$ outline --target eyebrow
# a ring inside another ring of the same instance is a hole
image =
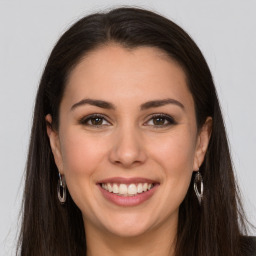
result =
[[[71,108],[71,110],[73,110],[78,107],[81,106],[86,105],[86,104],[95,106],[106,109],[115,109],[115,106],[111,103],[106,101],[93,99],[85,98],[87,99],[84,99],[74,104]]]
[[[117,108],[111,103],[103,100],[99,100],[86,98],[87,99],[83,99],[73,105],[72,105],[71,109],[72,111],[78,107],[80,106],[87,105],[87,104],[90,105],[99,107],[105,109],[109,109],[114,110]],[[183,104],[175,99],[168,98],[166,99],[158,100],[154,100],[143,103],[140,107],[140,110],[145,110],[151,108],[163,106],[169,104],[173,104],[178,106],[183,109],[185,108]]]
[[[167,99],[157,100],[150,101],[142,104],[140,108],[141,110],[145,110],[150,108],[163,106],[169,104],[173,104],[178,106],[183,109],[185,108],[183,104],[180,102],[174,99],[168,98]]]

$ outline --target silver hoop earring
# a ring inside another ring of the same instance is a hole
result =
[[[64,177],[63,179],[60,173],[59,174],[59,178],[58,182],[57,189],[58,198],[61,204],[64,204],[66,201],[66,185]]]
[[[195,176],[194,183],[194,190],[199,202],[199,204],[200,206],[202,201],[203,195],[203,179],[201,174],[198,170]],[[198,190],[198,185],[200,185],[200,193]]]

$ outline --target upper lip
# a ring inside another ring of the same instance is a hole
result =
[[[113,178],[109,178],[101,180],[97,182],[98,184],[107,183],[127,184],[130,184],[145,183],[153,184],[160,183],[155,180],[139,177],[132,177],[128,178],[120,177],[111,177]]]

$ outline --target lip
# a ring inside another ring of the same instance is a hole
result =
[[[127,178],[121,177],[111,177],[113,178],[109,178],[102,180],[98,181],[97,184],[108,183],[126,184],[133,184],[144,183],[155,184],[159,184],[159,182],[154,180],[149,179],[140,177]]]
[[[115,204],[116,205],[126,207],[139,205],[150,199],[155,193],[160,185],[159,182],[152,180],[138,177],[134,178],[112,177],[114,178],[105,179],[98,182],[97,185],[103,196],[106,199],[110,202]],[[145,192],[131,196],[120,196],[117,194],[112,193],[102,188],[101,185],[103,183],[109,183],[126,184],[130,184],[147,183],[154,184],[153,188]]]

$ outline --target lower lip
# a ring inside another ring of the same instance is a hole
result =
[[[157,189],[159,185],[160,184],[153,185],[155,186],[151,189],[145,192],[132,196],[120,196],[116,194],[109,192],[106,190],[102,188],[100,184],[98,184],[98,186],[104,197],[111,202],[119,206],[136,206],[141,204],[151,198]]]

